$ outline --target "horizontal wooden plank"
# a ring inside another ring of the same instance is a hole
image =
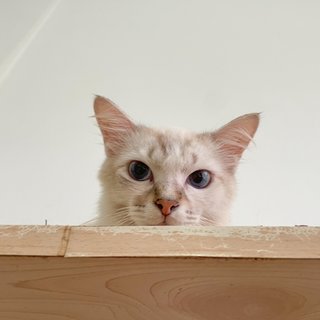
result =
[[[292,320],[320,320],[320,228],[314,227],[157,227],[79,227],[35,226],[2,226],[0,230],[0,319],[21,320],[81,320],[92,319],[129,320],[140,319],[160,320],[164,319],[181,320],[231,320],[267,320],[271,319]]]
[[[312,259],[320,259],[320,227],[314,227],[72,227],[69,243],[66,252],[66,257],[202,257],[265,258]]]
[[[113,320],[210,320],[214,319],[221,320],[320,320],[320,260],[253,259],[177,258],[105,258],[11,257],[1,256],[0,261],[0,319],[14,320],[100,320],[104,319]]]
[[[314,227],[79,227],[57,226],[0,226],[0,255],[47,256],[86,257],[213,257],[254,258],[320,259],[320,227]]]
[[[64,226],[40,226],[27,225],[23,226],[0,226],[0,255],[8,255],[39,256],[64,256],[69,238],[70,227]]]

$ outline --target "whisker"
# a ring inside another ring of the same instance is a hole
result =
[[[215,219],[213,218],[210,219],[206,217],[202,216],[200,218],[200,225],[204,226],[205,225],[215,225]]]

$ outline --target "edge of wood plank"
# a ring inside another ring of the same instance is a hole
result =
[[[230,258],[253,258],[276,259],[320,259],[320,227],[180,227],[82,227],[60,226],[0,226],[0,256],[50,256],[79,258],[84,257],[193,257]]]
[[[8,225],[4,226],[0,226],[0,256],[10,255],[15,256],[65,256],[66,251],[69,240],[71,228],[70,226],[51,226],[29,225]]]
[[[232,258],[259,258],[320,259],[320,227],[314,227],[103,227],[76,227],[71,229],[71,236],[65,257],[209,257]]]

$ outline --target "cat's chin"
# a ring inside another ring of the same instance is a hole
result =
[[[165,220],[160,223],[154,225],[156,226],[173,226],[176,224],[170,223],[166,220]]]
[[[171,225],[166,222],[164,221],[160,223],[155,225],[156,226],[167,226]]]

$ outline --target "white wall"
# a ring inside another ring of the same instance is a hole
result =
[[[262,123],[256,138],[256,147],[251,147],[238,171],[239,191],[234,208],[234,225],[269,225],[320,224],[320,203],[319,198],[320,128],[320,2],[272,0],[261,1],[147,0],[92,0],[31,0],[25,1],[0,0],[0,184],[0,224],[43,224],[46,218],[49,224],[79,224],[93,217],[99,190],[96,174],[104,155],[99,132],[92,117],[92,100],[95,93],[109,97],[122,106],[132,118],[149,125],[180,126],[196,130],[213,129],[243,113],[262,111]]]

